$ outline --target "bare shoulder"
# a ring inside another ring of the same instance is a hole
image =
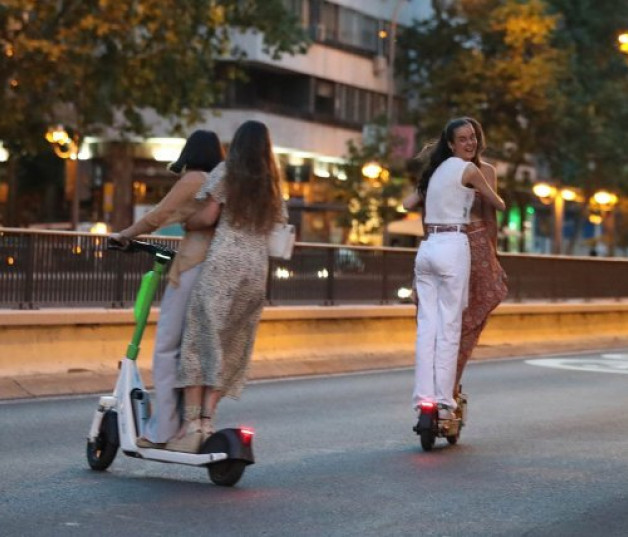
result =
[[[482,160],[480,163],[480,167],[481,171],[495,175],[496,173],[496,168],[491,164],[487,162]]]
[[[496,183],[496,168],[491,164],[485,161],[481,161],[480,166],[480,170],[490,185],[494,187]]]
[[[206,177],[206,173],[201,171],[195,170],[185,172],[183,176],[179,179],[178,183],[180,183],[183,185],[196,185],[201,184],[205,181]]]

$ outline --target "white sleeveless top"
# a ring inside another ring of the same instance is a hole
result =
[[[450,157],[437,168],[430,179],[427,191],[425,205],[425,224],[467,224],[470,220],[470,212],[474,199],[475,190],[464,186],[461,181],[465,169],[471,163],[458,157]]]

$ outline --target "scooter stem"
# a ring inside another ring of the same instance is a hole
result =
[[[136,323],[133,335],[130,343],[127,348],[125,357],[131,360],[136,360],[139,354],[140,349],[140,345],[150,312],[151,305],[161,277],[170,258],[157,254],[152,269],[143,275],[134,309],[134,315]]]

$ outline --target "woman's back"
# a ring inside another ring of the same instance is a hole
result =
[[[437,168],[430,179],[425,202],[425,224],[465,224],[469,222],[470,210],[473,202],[474,190],[466,187],[462,184],[462,176],[465,169],[470,163],[458,157],[450,157]]]

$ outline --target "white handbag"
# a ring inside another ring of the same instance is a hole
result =
[[[269,256],[273,258],[286,259],[290,259],[292,256],[296,234],[294,225],[283,223],[276,223],[268,236]]]

